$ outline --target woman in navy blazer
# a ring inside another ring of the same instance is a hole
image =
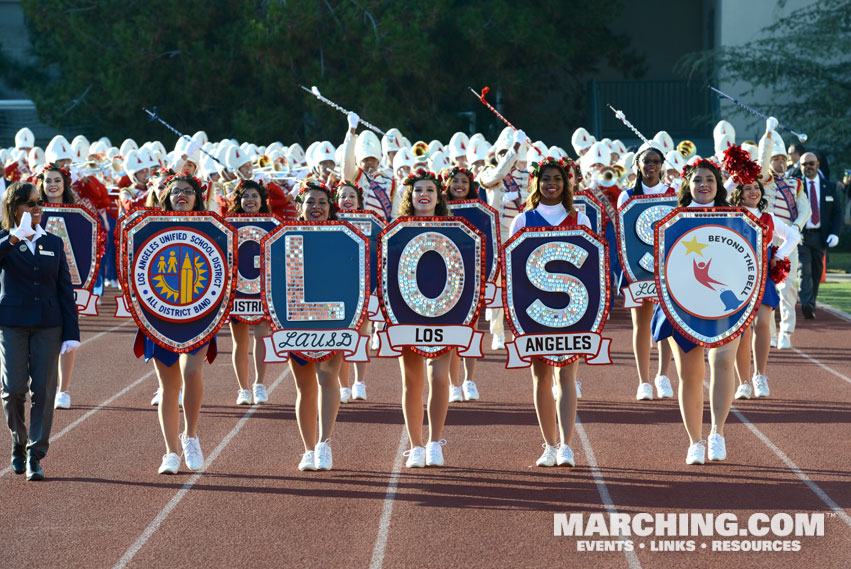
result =
[[[61,239],[40,228],[42,202],[34,185],[26,182],[15,182],[4,191],[2,202],[2,228],[0,232],[0,378],[2,382],[2,404],[13,442],[11,465],[17,475],[26,472],[28,480],[42,480],[43,474],[40,463],[47,451],[52,423],[59,354],[79,348],[79,329],[73,289]],[[27,390],[32,394],[29,432],[25,423],[25,407]]]

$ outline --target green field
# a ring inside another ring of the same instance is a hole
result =
[[[818,297],[818,302],[828,304],[845,312],[851,314],[851,282],[836,282],[832,283],[822,283],[819,288]]]
[[[828,272],[838,272],[851,273],[851,252],[835,252],[831,251],[828,256],[828,266],[827,268]]]

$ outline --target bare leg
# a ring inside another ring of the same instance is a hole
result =
[[[461,357],[458,355],[457,350],[453,350],[450,356],[449,373],[449,377],[452,385],[456,387],[461,387],[462,381],[460,374],[461,362]]]
[[[563,444],[570,446],[575,427],[576,414],[577,408],[577,401],[575,385],[579,360],[577,360],[565,366],[555,369],[555,374],[557,381],[558,390],[557,409],[557,414],[560,438]]]
[[[231,319],[229,324],[233,343],[232,358],[232,362],[238,383],[239,389],[245,390],[250,388],[249,379],[249,336],[250,336],[248,324]]]
[[[639,384],[649,382],[649,368],[651,345],[652,347],[650,326],[655,306],[651,301],[644,300],[639,308],[634,308],[630,309],[633,327],[632,330],[633,350],[639,377]]]
[[[464,374],[464,381],[473,381],[476,366],[477,358],[463,358]]]
[[[447,414],[449,399],[449,366],[457,350],[453,349],[449,352],[437,358],[429,358],[426,363],[429,386],[428,410],[429,430],[429,442],[440,441]]]
[[[769,306],[765,305],[761,305],[758,311],[756,322],[754,326],[753,348],[754,356],[754,365],[756,373],[765,375],[770,349],[771,331],[771,327],[774,323],[774,310]],[[747,341],[743,338],[741,342],[744,345]]]
[[[703,382],[705,372],[704,357],[705,349],[699,346],[692,349],[687,353],[682,350],[672,337],[668,339],[672,350],[678,374],[680,379],[678,393],[680,410],[686,430],[690,440],[690,445],[702,440],[702,422],[704,397]]]
[[[64,392],[69,390],[71,378],[75,361],[76,351],[68,352],[59,356],[59,378],[58,383],[59,387],[58,391]]]
[[[255,378],[254,383],[260,384],[264,383],[267,366],[265,362],[266,350],[264,342],[264,337],[270,334],[271,330],[269,325],[265,320],[257,324],[253,325],[254,345],[253,356],[255,367]]]
[[[750,325],[742,335],[742,340],[739,345],[736,355],[735,370],[739,385],[749,381],[751,377],[750,371],[751,353],[751,347],[752,329]]]
[[[205,360],[205,349],[195,354],[181,354],[179,362],[183,377],[184,398],[183,403],[185,426],[185,435],[190,438],[196,437],[203,397],[204,388],[203,379],[203,364]]]
[[[551,446],[556,446],[558,442],[556,408],[555,402],[552,395],[553,373],[553,367],[548,365],[538,358],[532,358],[533,394],[537,416],[542,435],[546,443]],[[575,387],[574,389],[574,400],[575,398]]]
[[[740,344],[741,336],[730,342],[720,347],[709,349],[710,377],[710,405],[712,424],[719,435],[724,436],[724,427],[733,399],[735,386],[734,369],[736,354]]]
[[[417,446],[422,447],[423,443],[422,426],[424,414],[422,395],[425,382],[425,367],[424,358],[405,347],[399,360],[402,374],[403,388],[402,402],[404,419],[412,448]]]
[[[302,366],[290,359],[289,365],[295,381],[297,390],[296,409],[296,415],[300,433],[302,437],[305,451],[313,451],[317,442],[318,400],[318,392],[319,388],[316,373],[315,363],[310,362]]]
[[[342,352],[338,352],[328,360],[316,364],[317,379],[320,387],[319,396],[319,442],[325,441],[332,435],[340,405],[340,394],[338,380],[340,367],[343,362]]]
[[[658,359],[658,370],[657,375],[670,377],[668,373],[673,356],[672,350],[670,346],[666,341],[663,340],[656,343]]]
[[[182,384],[182,378],[179,363],[175,363],[170,368],[155,358],[154,365],[162,394],[158,409],[158,416],[167,452],[180,454],[181,450],[179,439],[179,429],[180,413],[178,403],[179,394]]]
[[[352,364],[348,362],[342,362],[339,373],[338,378],[338,384],[340,389],[346,388],[350,387],[350,372]]]

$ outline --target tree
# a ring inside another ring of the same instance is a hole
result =
[[[339,139],[345,130],[345,119],[298,88],[299,84],[319,86],[322,93],[382,128],[398,127],[410,139],[448,139],[451,132],[465,129],[468,121],[458,113],[474,110],[493,138],[501,128],[466,88],[488,86],[501,93],[505,114],[535,137],[551,140],[553,131],[584,123],[585,83],[603,61],[633,76],[642,72],[641,61],[630,54],[627,40],[606,28],[621,7],[622,0],[520,3],[435,0],[426,3],[407,0],[282,0],[217,2],[153,0],[144,3],[110,0],[85,5],[73,0],[24,0],[23,4],[38,65],[19,72],[44,121],[56,126],[85,123],[93,136],[166,138],[162,126],[145,122],[141,107],[158,106],[160,114],[186,133],[204,128],[212,139],[230,137],[262,143]]]
[[[705,73],[725,80],[749,83],[750,89],[741,94],[744,98],[760,89],[770,89],[772,102],[759,111],[775,116],[795,129],[808,134],[807,148],[820,149],[829,157],[833,178],[841,179],[840,166],[851,167],[851,139],[848,126],[851,120],[851,0],[821,0],[795,11],[762,29],[759,39],[741,45],[691,54],[681,62],[681,69],[687,73]],[[738,108],[735,112],[747,112]]]

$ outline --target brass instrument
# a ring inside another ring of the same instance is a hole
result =
[[[696,153],[696,145],[691,141],[687,140],[683,140],[676,147],[681,156],[687,160],[693,157]]]

